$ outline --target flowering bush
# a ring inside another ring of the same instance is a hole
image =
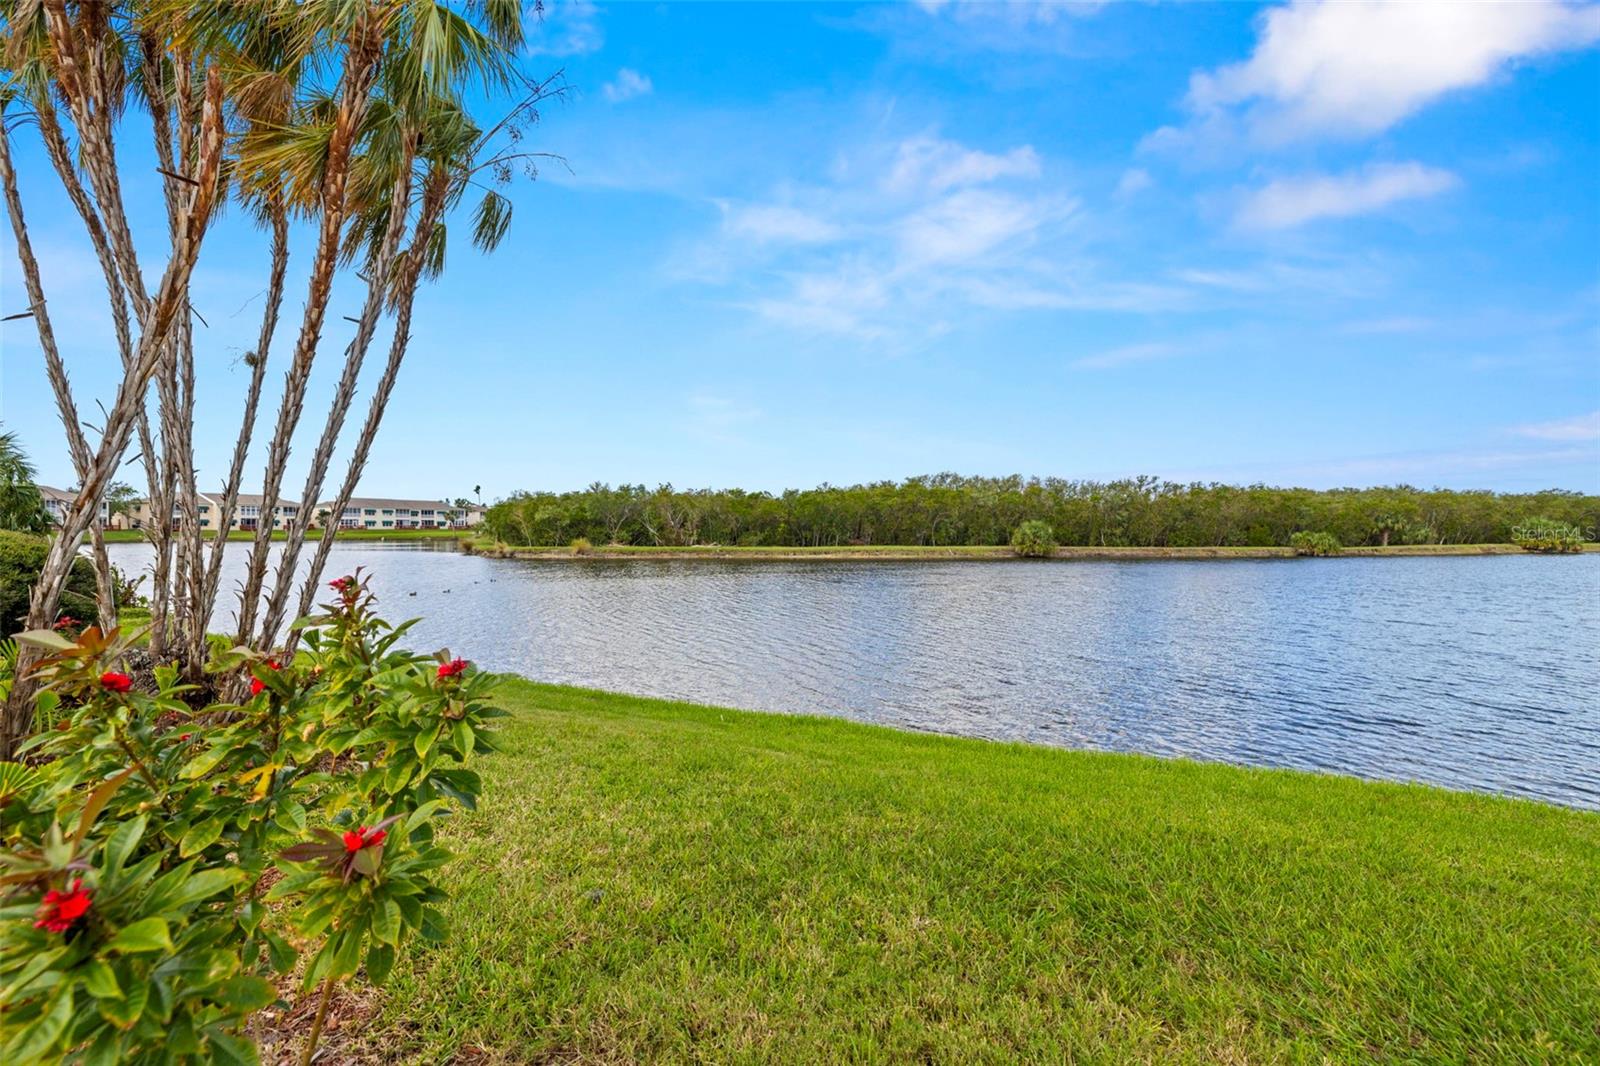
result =
[[[59,706],[59,726],[28,741],[24,763],[0,763],[0,1012],[0,1062],[256,1061],[242,1027],[249,1015],[279,998],[275,980],[303,961],[299,994],[316,993],[319,1006],[302,1061],[312,1054],[335,986],[363,971],[368,981],[382,984],[407,936],[442,937],[441,891],[430,878],[450,857],[435,841],[435,825],[456,806],[474,806],[481,784],[464,761],[492,744],[485,723],[501,714],[486,703],[494,680],[443,652],[432,660],[395,649],[408,624],[393,628],[376,616],[373,599],[359,575],[342,580],[325,613],[300,622],[302,647],[291,661],[217,643],[209,670],[251,678],[247,700],[192,708],[173,668],[156,668],[152,694],[118,668],[137,638],[89,627],[75,641],[47,630],[21,636],[50,653],[39,668]]]

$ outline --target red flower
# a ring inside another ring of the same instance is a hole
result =
[[[125,693],[131,690],[132,680],[129,675],[118,672],[106,672],[101,675],[100,684],[106,690],[119,693]]]
[[[62,616],[55,624],[53,628],[57,630],[62,630],[78,626],[82,622],[69,616]]]
[[[82,889],[82,879],[75,879],[66,891],[50,890],[45,896],[36,913],[35,928],[43,928],[54,933],[64,933],[91,908],[91,892]]]
[[[328,583],[330,588],[344,595],[349,595],[353,593],[357,587],[357,580],[352,576],[344,576],[333,580]]]
[[[441,664],[437,672],[437,677],[441,679],[454,677],[464,672],[470,664],[467,660],[457,658],[445,663]]]
[[[258,678],[252,678],[250,690],[252,696],[258,695],[265,690],[265,684]],[[263,665],[267,668],[276,671],[281,669],[281,665],[276,659],[269,659]]]
[[[190,733],[182,733],[178,738],[180,742],[186,742],[191,738],[192,734]]]
[[[343,840],[346,851],[352,854],[364,848],[374,847],[382,844],[386,838],[386,829],[370,829],[365,826],[360,826],[357,830],[347,831],[343,835]]]

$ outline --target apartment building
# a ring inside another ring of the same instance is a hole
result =
[[[235,513],[225,518],[223,511],[223,492],[212,494],[200,494],[198,499],[199,521],[203,530],[242,530],[253,531],[261,527],[263,497],[258,494],[239,493]],[[281,499],[272,512],[271,529],[286,529],[299,520],[300,507],[298,501]],[[144,528],[157,520],[147,500],[141,500],[133,512],[133,528]],[[181,511],[174,505],[169,521],[172,526],[177,526]]]
[[[57,489],[49,486],[39,485],[38,488],[43,499],[45,509],[55,525],[60,526],[77,495],[74,491]],[[105,528],[123,528],[124,515],[111,515],[109,502],[101,502],[101,517]]]
[[[338,527],[344,529],[397,530],[420,529],[466,529],[482,520],[482,509],[475,507],[462,508],[441,500],[351,497],[338,518]],[[313,520],[317,525],[330,524],[334,501],[318,504],[313,513]]]

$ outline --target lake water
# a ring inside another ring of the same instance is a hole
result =
[[[412,547],[355,544],[335,549],[328,576],[365,567],[388,618],[422,617],[409,644],[427,652],[445,646],[485,667],[549,681],[748,708],[832,714],[868,722],[987,738],[1324,771],[1506,793],[1600,810],[1600,555],[1235,561],[810,563],[673,561],[504,561]],[[151,556],[143,545],[115,545],[112,558],[127,570],[143,568]],[[246,545],[232,545],[225,559],[224,589],[235,587]],[[235,605],[225,596],[216,624],[225,627]]]

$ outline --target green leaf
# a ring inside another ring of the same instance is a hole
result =
[[[429,800],[420,806],[407,817],[404,826],[405,835],[409,838],[412,833],[429,819],[441,808],[445,806],[444,800]]]
[[[457,749],[463,757],[468,757],[473,753],[475,734],[470,724],[463,720],[455,722],[454,731],[454,739]]]
[[[294,964],[297,957],[297,952],[289,943],[280,936],[269,931],[262,934],[267,949],[269,961],[274,971],[281,973],[288,971]]]
[[[404,760],[396,759],[389,767],[384,777],[384,787],[391,795],[398,794],[410,779],[415,767],[408,764]]]
[[[361,955],[362,930],[358,928],[346,929],[341,935],[341,939],[334,953],[332,961],[331,976],[344,977],[354,974],[359,967]]]
[[[122,999],[124,994],[110,965],[102,960],[93,960],[83,973],[85,987],[90,994],[98,999]]]
[[[113,877],[120,872],[142,838],[148,822],[147,815],[140,815],[121,823],[109,838],[105,846],[105,851],[102,876],[103,881]]]
[[[82,1066],[118,1066],[124,1059],[122,1052],[122,1036],[116,1027],[108,1027],[101,1030],[100,1034],[83,1053]]]
[[[306,811],[303,805],[293,802],[286,802],[274,819],[275,824],[284,829],[297,834],[305,832],[306,822]]]
[[[131,767],[106,780],[96,787],[89,796],[82,811],[73,839],[74,847],[82,843],[97,816],[120,786],[135,772]]]
[[[163,910],[177,909],[220,893],[242,881],[248,875],[241,869],[210,869],[194,873],[176,882],[174,886],[162,893],[160,899]]]
[[[199,853],[219,839],[226,825],[225,819],[216,817],[190,827],[183,835],[179,842],[179,855],[183,858],[188,858]]]
[[[3,1058],[5,1062],[18,1064],[44,1060],[52,1060],[56,1057],[49,1055],[66,1030],[72,1016],[74,996],[71,983],[63,983],[42,1015],[20,1030],[5,1047]]]
[[[162,918],[150,917],[135,922],[123,928],[111,941],[106,949],[126,953],[137,953],[155,951],[172,951],[173,947],[167,924]]]
[[[375,943],[369,948],[366,959],[366,975],[371,984],[380,986],[385,983],[392,969],[395,956],[395,948],[385,943]]]
[[[100,1000],[99,1007],[101,1015],[120,1029],[127,1030],[135,1024],[143,1013],[148,999],[149,986],[145,983],[135,982],[131,984],[122,1000]]]
[[[357,851],[353,857],[352,864],[355,870],[363,876],[371,878],[375,876],[378,870],[382,847],[367,847]]]
[[[202,752],[188,762],[179,773],[180,778],[186,780],[192,780],[200,777],[214,768],[225,758],[229,751],[227,746],[217,746]]]
[[[225,1066],[259,1066],[260,1061],[256,1048],[250,1041],[235,1035],[214,1030],[207,1034],[208,1046],[211,1052],[210,1060]]]
[[[402,928],[402,915],[399,905],[392,899],[385,898],[375,902],[372,920],[372,932],[377,941],[398,946]]]
[[[423,917],[422,906],[418,900],[411,896],[400,896],[395,901],[401,910],[404,922],[407,927],[416,928],[422,924]]]
[[[12,638],[18,643],[32,646],[54,652],[60,652],[74,649],[76,645],[61,634],[49,629],[33,630],[13,634]]]
[[[261,978],[252,976],[235,976],[221,983],[214,993],[215,1000],[241,1015],[259,1010],[275,1001],[277,996],[271,983]]]
[[[68,950],[64,946],[34,955],[23,965],[19,973],[10,979],[10,983],[0,990],[0,1001],[9,1005],[16,995],[31,981],[46,970]],[[31,914],[31,906],[26,911]]]

